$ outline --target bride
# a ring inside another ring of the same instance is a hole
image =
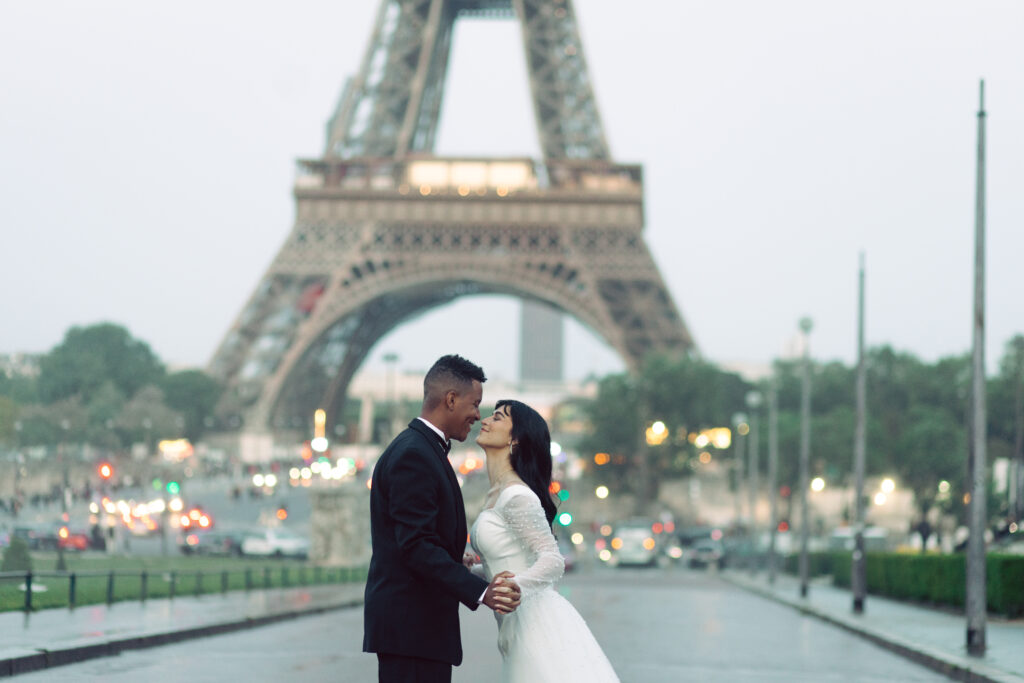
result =
[[[496,614],[499,628],[498,645],[503,658],[503,681],[510,683],[585,682],[619,681],[616,674],[580,615],[554,588],[564,571],[564,561],[551,530],[556,508],[549,493],[552,469],[549,432],[546,422],[536,411],[521,402],[506,400],[497,403],[494,413],[483,421],[480,434],[476,441],[485,451],[491,487],[482,510],[471,530],[472,548],[482,560],[483,571],[487,578],[506,570],[513,573],[522,593],[520,607],[510,614]],[[471,567],[478,558],[468,552],[463,560]]]

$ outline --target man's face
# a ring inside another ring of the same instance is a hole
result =
[[[479,381],[473,380],[471,388],[455,395],[454,404],[450,417],[450,426],[449,437],[458,441],[464,441],[471,431],[473,424],[480,419],[479,407],[482,400],[482,386]]]

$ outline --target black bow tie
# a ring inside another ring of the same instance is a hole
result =
[[[441,444],[445,457],[449,454],[451,447],[451,440],[443,441],[442,440]]]

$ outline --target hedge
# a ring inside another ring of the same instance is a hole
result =
[[[963,554],[944,555],[932,554],[868,553],[866,568],[867,589],[869,593],[915,602],[959,608],[965,607],[966,577],[966,560]],[[987,583],[987,608],[989,612],[1012,618],[1024,615],[1024,556],[989,554],[986,561]],[[840,587],[850,587],[852,570],[850,553],[834,554],[832,561],[833,584]]]

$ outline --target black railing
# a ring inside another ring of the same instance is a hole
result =
[[[177,569],[153,573],[147,570],[125,571],[30,571],[0,572],[0,587],[11,580],[24,582],[17,588],[24,591],[22,610],[28,612],[38,609],[67,606],[72,609],[79,605],[107,603],[131,600],[145,601],[150,598],[173,598],[180,593],[192,592],[195,596],[217,592],[225,594],[231,591],[264,589],[361,581],[365,579],[366,568],[314,567],[311,582],[305,566],[299,568],[294,582],[289,566],[274,567],[264,566],[261,572],[254,572],[253,568],[213,571],[209,569],[184,571]],[[45,605],[33,605],[33,599],[41,579],[56,579],[67,584],[66,600],[47,591]],[[203,582],[204,577],[220,575],[219,586]],[[2,591],[8,593],[6,609],[18,609],[9,599],[10,591]],[[6,608],[0,602],[0,611]],[[101,587],[104,578],[106,587]]]

